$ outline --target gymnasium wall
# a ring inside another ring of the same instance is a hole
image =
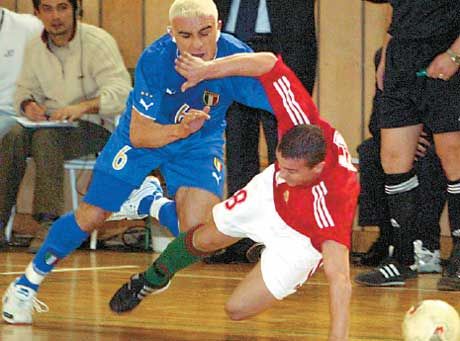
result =
[[[374,53],[380,46],[384,36],[386,5],[379,5],[360,0],[316,0],[316,15],[319,46],[319,58],[317,80],[314,97],[322,115],[341,131],[347,142],[353,157],[357,157],[356,148],[369,134],[367,128],[374,91],[374,70],[373,59]],[[168,21],[168,9],[173,0],[84,0],[82,21],[102,27],[113,35],[118,43],[127,67],[134,68],[138,57],[144,48],[157,38],[166,32]],[[33,175],[33,168],[23,183],[18,207],[20,211],[30,212],[31,208]],[[33,13],[32,0],[2,0],[0,5],[18,12]],[[446,214],[442,219],[443,234],[447,235]],[[68,191],[66,189],[67,201],[67,208],[70,208]],[[87,181],[88,176],[82,176],[82,182]],[[265,149],[262,143],[261,151],[263,156]]]
[[[317,0],[317,21],[319,45],[319,63],[315,98],[323,116],[327,117],[335,127],[341,131],[349,145],[352,155],[356,156],[356,147],[367,134],[367,126],[374,86],[373,54],[381,43],[384,33],[384,5],[378,5],[359,0]],[[133,68],[142,50],[155,39],[166,32],[166,26],[168,22],[167,13],[172,0],[83,0],[83,21],[102,27],[111,33],[117,41],[128,68]],[[3,0],[2,5],[15,11],[33,13],[32,0]]]

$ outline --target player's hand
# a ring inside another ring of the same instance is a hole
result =
[[[380,62],[378,66],[377,65],[376,76],[375,74],[377,86],[379,90],[383,91],[384,87],[384,82],[385,64],[385,56],[384,58],[383,54]]]
[[[431,144],[431,143],[428,139],[428,135],[426,132],[422,131],[419,137],[418,142],[417,148],[415,154],[415,160],[418,160],[426,155],[428,149]]]
[[[61,121],[65,120],[72,121],[70,122],[75,121],[79,119],[83,116],[84,112],[84,108],[81,105],[78,104],[74,105],[70,105],[59,109],[53,112],[50,116],[50,120],[54,120]]]
[[[192,87],[196,85],[200,82],[206,79],[206,70],[210,62],[202,60],[201,58],[195,57],[188,53],[185,52],[175,59],[175,68],[178,73],[188,80],[181,85],[181,91],[183,92]]]
[[[184,117],[180,124],[182,132],[181,137],[184,138],[192,134],[201,129],[207,119],[208,120],[210,117],[209,113],[210,111],[210,106],[205,106],[202,110],[192,109],[187,112]]]
[[[427,75],[428,77],[442,80],[447,81],[459,70],[459,66],[452,62],[449,55],[445,51],[435,57],[433,61],[430,64],[427,69]]]
[[[46,114],[46,107],[41,105],[34,101],[31,101],[26,104],[25,104],[23,109],[24,113],[25,116],[32,121],[44,121],[48,119],[47,115]]]

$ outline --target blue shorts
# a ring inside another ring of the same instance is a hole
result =
[[[222,159],[220,157],[211,155],[204,155],[195,156],[191,155],[188,157],[175,161],[166,163],[160,167],[160,173],[164,176],[166,183],[168,194],[173,197],[180,187],[191,187],[203,189],[214,194],[220,198],[222,198],[223,192],[223,187],[225,179],[225,172]]]
[[[137,187],[123,181],[109,174],[94,170],[91,182],[87,192],[82,200],[87,203],[104,209],[107,211],[116,212],[120,210],[122,204],[129,196],[132,191],[137,188]]]
[[[221,198],[223,193],[223,188],[225,177],[225,172],[223,164],[223,149],[222,142],[218,140],[212,141],[204,141],[199,135],[161,148],[136,148],[132,147],[114,134],[110,139],[97,159],[95,170],[107,174],[123,183],[131,184],[134,188],[138,188],[145,178],[155,169],[159,169],[166,182],[168,196],[173,197],[180,187],[190,187],[199,188],[210,192]]]

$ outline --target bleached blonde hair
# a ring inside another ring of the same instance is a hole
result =
[[[171,6],[169,10],[169,18],[170,24],[174,18],[179,17],[184,17],[191,18],[189,17],[212,16],[217,22],[218,16],[218,12],[217,8],[215,4],[212,0],[175,0]]]

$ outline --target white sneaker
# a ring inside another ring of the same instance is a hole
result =
[[[17,279],[9,285],[9,286],[3,297],[2,301],[3,303],[2,316],[5,321],[11,324],[31,324],[33,311],[34,310],[40,313],[50,311],[47,305],[36,298],[36,291],[28,287],[21,285],[16,285]]]
[[[428,249],[424,247],[422,241],[417,240],[413,242],[414,248],[415,260],[417,265],[417,269],[419,273],[441,273],[442,269],[440,259],[440,250],[435,250],[432,252]]]
[[[127,219],[131,220],[145,219],[148,215],[142,215],[138,214],[138,210],[140,202],[147,196],[154,196],[154,201],[158,199],[163,197],[163,191],[160,182],[156,177],[152,176],[147,176],[139,189],[133,190],[129,197],[123,204],[119,212],[113,213],[106,221],[115,221]]]

